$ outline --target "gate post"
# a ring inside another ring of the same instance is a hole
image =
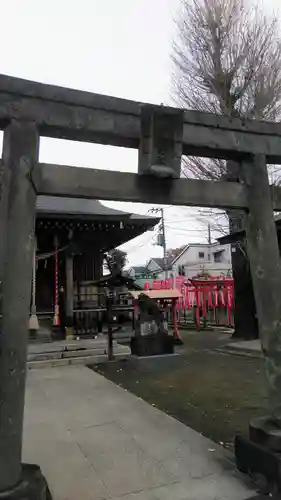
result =
[[[266,161],[266,157],[262,155],[255,155],[248,160],[242,162],[241,171],[244,183],[247,187],[249,212],[245,219],[247,242],[247,250],[249,258],[255,296],[261,342],[264,361],[264,366],[270,409],[270,418],[258,419],[250,424],[250,437],[259,442],[258,436],[262,436],[262,442],[270,447],[272,443],[272,430],[274,429],[274,441],[277,440],[274,445],[281,448],[281,263],[269,184]]]
[[[23,421],[25,390],[29,310],[30,308],[30,297],[36,204],[36,193],[31,178],[32,173],[37,165],[39,145],[39,135],[35,124],[31,123],[12,121],[4,131],[3,156],[4,168],[8,169],[11,177],[10,182],[10,192],[8,201],[6,243],[4,266],[3,297],[2,312],[2,329],[0,339],[0,497],[6,497],[29,498],[29,494],[41,488],[42,500],[46,487],[41,477],[39,466],[21,466]]]
[[[8,205],[10,182],[10,171],[4,161],[0,165],[0,334],[1,336],[2,310],[3,288],[4,271],[6,252],[6,242],[7,227],[8,209]]]

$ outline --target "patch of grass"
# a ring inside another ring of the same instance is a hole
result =
[[[197,431],[228,448],[232,448],[233,439],[236,433],[247,433],[250,419],[266,413],[266,401],[263,376],[262,363],[260,359],[218,353],[215,349],[226,343],[225,338],[212,332],[191,333],[187,332],[183,333],[185,344],[179,349],[180,355],[175,362],[156,361],[148,367],[140,364],[137,368],[129,362],[118,362],[91,367],[117,384],[123,387]]]

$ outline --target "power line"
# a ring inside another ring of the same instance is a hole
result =
[[[179,225],[186,226],[195,225],[196,227],[200,227],[199,225],[199,221],[198,221],[194,219],[189,219],[191,220],[183,220],[181,221],[171,220],[165,222],[168,224],[176,225],[181,226]]]
[[[170,229],[170,230],[188,232],[201,232],[199,233],[206,232],[207,234],[208,230],[208,227],[204,228],[198,227],[198,229],[194,228],[182,227],[174,227],[171,225],[166,225],[166,227]],[[228,227],[226,226],[221,226],[220,224],[216,230],[216,227],[211,225],[213,231],[218,231],[218,233],[221,229],[225,229]]]
[[[168,228],[170,230],[177,231],[177,232],[194,233],[208,233],[208,229],[194,229],[182,228],[178,228],[170,226],[167,225],[166,228]]]
[[[179,220],[174,219],[172,220],[166,220],[167,223],[177,223],[175,224],[182,223],[190,223],[190,221],[192,221],[197,222],[201,224],[204,223],[208,224],[209,222],[207,218],[206,217],[208,216],[201,216],[203,215],[195,216],[191,215],[190,217],[185,219]],[[217,215],[219,215],[218,213]]]
[[[139,245],[134,247],[133,248],[128,250],[127,252],[126,250],[127,255],[131,254],[132,253],[133,253],[146,245],[147,245],[154,240],[154,236],[151,237],[146,241]]]
[[[153,207],[147,210],[146,215],[149,215],[154,213],[156,214],[160,212],[161,211],[161,207]],[[165,210],[173,208],[175,208],[174,204],[169,206],[164,206],[164,208]]]

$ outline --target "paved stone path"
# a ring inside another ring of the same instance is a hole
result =
[[[222,449],[195,432],[83,366],[72,366],[40,370],[31,370],[28,374],[25,417],[23,459],[27,461],[40,464],[49,484],[54,500],[105,500],[110,498],[124,500],[242,500],[254,495],[253,486],[235,472],[233,464]]]

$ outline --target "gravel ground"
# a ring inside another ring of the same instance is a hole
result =
[[[179,356],[162,358],[145,363],[140,363],[136,366],[129,361],[116,362],[90,367],[94,370],[192,428],[228,448],[233,448],[233,439],[236,433],[247,433],[249,420],[266,412],[266,401],[263,376],[262,361],[254,358],[218,353],[216,349],[230,343],[229,335],[211,332],[183,332],[184,346],[177,349]]]

